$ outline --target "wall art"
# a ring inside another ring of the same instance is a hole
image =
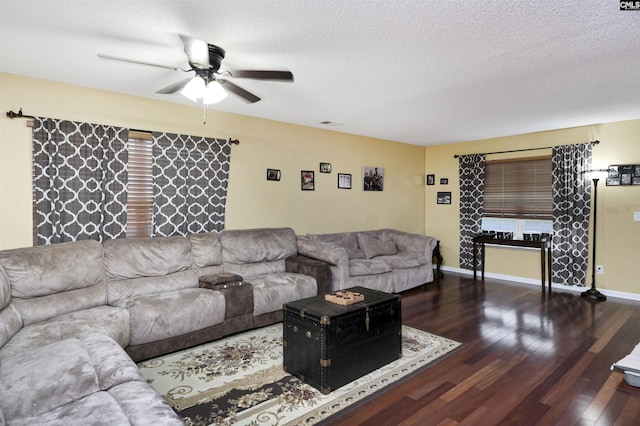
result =
[[[435,185],[435,175],[433,174],[427,174],[426,177],[426,185]]]
[[[451,192],[438,192],[437,195],[437,204],[451,204]]]
[[[364,191],[383,191],[384,183],[384,168],[380,167],[374,167],[364,166],[362,170],[362,174],[363,178],[362,182]]]
[[[301,170],[301,189],[304,190],[309,190],[313,191],[315,188],[315,178],[314,171],[305,170]]]
[[[268,181],[280,181],[281,175],[281,171],[276,169],[267,169],[267,172],[266,177]]]
[[[320,165],[319,169],[321,173],[331,173],[332,168],[331,163],[327,163],[321,162]]]
[[[338,188],[341,189],[351,189],[352,187],[351,181],[352,175],[343,173],[338,173]]]

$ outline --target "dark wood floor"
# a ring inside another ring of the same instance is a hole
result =
[[[431,367],[332,421],[332,425],[593,425],[640,425],[640,390],[625,383],[622,373],[609,371],[611,364],[629,353],[640,340],[640,302],[610,298],[605,302],[593,303],[581,298],[579,293],[562,291],[542,292],[540,287],[495,280],[475,281],[466,276],[447,273],[440,281],[402,294],[403,324],[463,342],[466,346]]]

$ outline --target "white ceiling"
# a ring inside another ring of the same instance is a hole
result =
[[[185,68],[189,68],[178,34],[185,34],[225,48],[227,54],[222,68],[290,69],[296,77],[294,83],[232,79],[264,100],[250,105],[231,95],[213,108],[229,112],[420,145],[432,145],[640,118],[640,11],[620,11],[618,0],[551,1],[447,0],[285,0],[281,1],[125,0],[0,0],[0,71],[177,103],[192,104],[179,94],[158,95],[153,92],[186,77],[181,72],[100,59],[98,53]]]

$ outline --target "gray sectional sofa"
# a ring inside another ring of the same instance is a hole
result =
[[[329,266],[320,261],[298,257],[297,237],[291,228],[228,231],[179,237],[110,240],[101,245],[93,240],[0,251],[0,425],[64,424],[157,425],[183,424],[160,396],[144,381],[134,362],[195,345],[243,330],[281,321],[283,303],[329,291],[331,276]]]
[[[439,246],[437,240],[432,237],[390,229],[380,229],[367,231],[320,234],[310,234],[298,237],[298,254],[329,263],[332,277],[332,291],[356,286],[360,286],[390,293],[397,293],[434,281],[433,256],[440,257],[439,251],[434,252]]]

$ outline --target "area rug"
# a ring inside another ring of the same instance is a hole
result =
[[[140,370],[147,380],[165,399],[182,418],[187,426],[214,425],[311,425],[322,421],[425,367],[459,347],[460,343],[406,326],[402,330],[402,358],[391,363],[326,395],[285,372],[282,367],[282,322],[274,325],[251,331],[176,353],[139,363]]]

